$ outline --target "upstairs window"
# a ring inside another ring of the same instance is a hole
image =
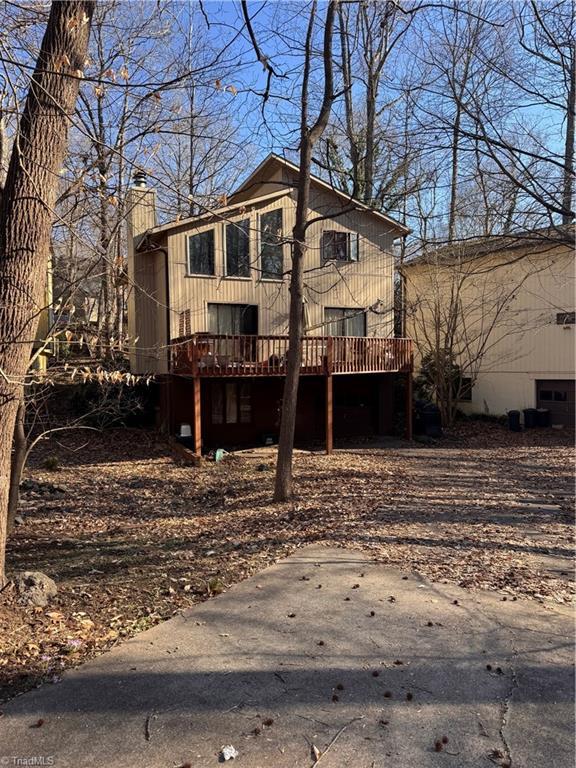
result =
[[[354,262],[358,261],[359,255],[359,237],[358,233],[348,232],[344,232],[336,230],[327,230],[322,233],[321,240],[321,257],[323,263],[330,261],[349,261]]]
[[[283,224],[282,217],[282,209],[277,209],[264,213],[260,216],[261,258],[261,275],[263,279],[277,279],[281,280],[283,277],[283,254],[282,231]]]
[[[215,260],[214,257],[214,229],[192,235],[188,239],[188,274],[193,275],[214,275]]]
[[[250,238],[250,219],[245,219],[238,222],[234,222],[226,225],[226,275],[232,277],[250,277],[250,256],[249,252]]]
[[[561,312],[556,314],[556,324],[560,325],[564,325],[575,324],[576,320],[576,312]]]
[[[353,308],[325,308],[325,320],[326,334],[332,336],[362,337],[366,335],[366,313]]]

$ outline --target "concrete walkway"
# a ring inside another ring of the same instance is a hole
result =
[[[573,632],[570,610],[546,608],[533,602],[503,602],[498,595],[480,594],[426,582],[418,576],[375,565],[356,551],[309,547],[187,613],[140,635],[111,652],[66,675],[61,684],[44,686],[5,705],[0,724],[0,765],[53,764],[59,768],[88,766],[160,768],[216,766],[223,745],[233,745],[239,753],[232,765],[254,768],[313,767],[315,746],[321,768],[401,768],[509,766],[516,768],[572,768],[574,764]]]

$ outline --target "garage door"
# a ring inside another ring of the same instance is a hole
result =
[[[562,424],[573,427],[575,418],[575,384],[574,380],[539,380],[537,383],[537,408],[546,408],[550,410],[553,424]]]

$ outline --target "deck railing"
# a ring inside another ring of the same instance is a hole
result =
[[[285,376],[290,341],[287,336],[229,335],[198,334],[194,336],[175,339],[172,343],[172,369],[174,373],[198,376]],[[304,336],[300,374],[313,375],[383,372],[409,372],[412,367],[412,340],[401,338]]]

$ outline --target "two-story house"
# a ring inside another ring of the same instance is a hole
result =
[[[270,154],[218,210],[157,226],[154,190],[147,187],[143,174],[138,174],[128,204],[129,277],[130,289],[128,312],[132,372],[155,374],[164,378],[163,417],[173,432],[182,424],[191,424],[196,450],[275,441],[278,433],[288,346],[289,285],[298,167],[282,158]],[[411,341],[394,337],[394,277],[393,242],[408,233],[405,227],[313,177],[311,187],[305,275],[303,355],[298,405],[297,440],[326,439],[327,450],[331,450],[333,436],[389,433],[393,428],[395,374],[411,375]]]
[[[552,424],[573,426],[575,413],[575,276],[574,225],[473,240],[432,249],[403,266],[406,312],[406,332],[414,340],[417,371],[423,358],[437,347],[450,348],[453,358],[470,385],[462,388],[458,408],[467,413],[503,415],[509,411],[536,408],[550,410]]]

